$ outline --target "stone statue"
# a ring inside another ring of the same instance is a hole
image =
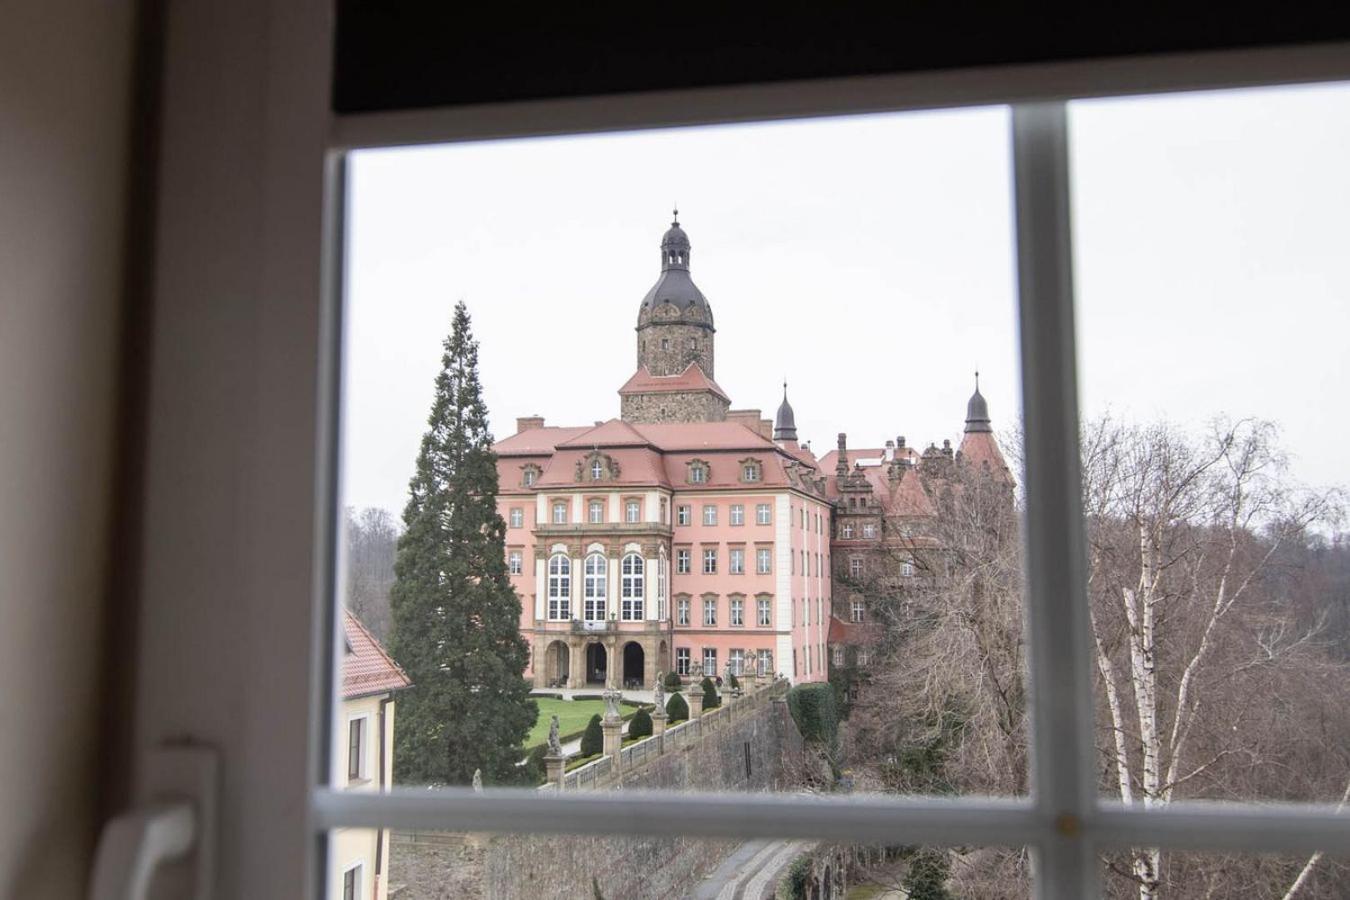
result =
[[[664,713],[665,709],[665,698],[663,681],[658,677],[654,690],[654,712],[658,712]]]
[[[606,688],[602,694],[605,705],[604,719],[608,721],[613,721],[621,718],[621,714],[619,704],[623,694],[619,691],[611,688]]]
[[[563,753],[560,737],[560,727],[558,714],[551,715],[551,718],[548,739],[548,754],[553,757],[561,757]]]
[[[733,668],[729,659],[724,666],[723,684],[729,686]]]
[[[476,768],[473,775],[472,782],[473,791],[481,793],[483,790],[483,786],[481,768]]]

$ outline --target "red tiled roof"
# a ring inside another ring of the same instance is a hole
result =
[[[640,424],[632,426],[654,445],[666,452],[716,450],[748,450],[763,451],[776,449],[776,444],[740,422],[715,422]]]
[[[963,463],[979,467],[986,467],[993,476],[1012,481],[1012,475],[993,435],[988,432],[972,432],[964,434],[959,450]]]
[[[690,363],[682,373],[672,376],[653,376],[645,365],[640,367],[618,391],[621,396],[626,394],[683,392],[708,390],[730,403],[728,395],[694,363]]]
[[[553,452],[556,446],[592,429],[592,426],[572,427],[549,426],[529,429],[496,442],[493,448],[498,455],[520,456],[525,455],[545,455]]]
[[[841,644],[862,645],[872,645],[878,641],[877,626],[872,623],[852,623],[844,621],[835,616],[831,616],[827,637],[827,641],[831,645]]]
[[[342,660],[342,687],[344,699],[351,699],[398,690],[411,686],[411,682],[406,674],[391,658],[367,628],[348,610],[343,610],[343,624],[346,650]]]
[[[631,425],[619,419],[611,419],[594,427],[583,430],[580,434],[558,443],[557,449],[570,448],[578,448],[630,446],[645,446],[650,442]]]

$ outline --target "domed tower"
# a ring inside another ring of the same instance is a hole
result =
[[[979,373],[975,372],[975,391],[968,400],[964,432],[959,449],[958,457],[963,464],[977,467],[989,475],[1010,485],[1013,479],[1009,468],[994,436],[987,402],[979,390]]]
[[[690,240],[678,222],[678,209],[661,242],[661,274],[640,305],[637,327],[637,363],[655,377],[679,375],[692,363],[697,365],[709,379],[714,377],[714,322],[709,304],[690,276]]]
[[[690,240],[678,222],[678,210],[661,243],[661,274],[640,305],[637,327],[637,371],[620,390],[622,420],[637,423],[726,421],[730,400],[714,380],[714,328],[712,312],[706,299],[689,275]]]

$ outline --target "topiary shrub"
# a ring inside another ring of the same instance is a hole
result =
[[[669,722],[673,724],[678,721],[683,721],[688,719],[690,714],[688,703],[680,693],[673,693],[669,698],[666,705],[666,710]]]
[[[627,735],[631,738],[642,738],[653,735],[653,723],[650,715],[645,707],[639,709],[630,719]]]
[[[590,720],[582,736],[580,747],[581,756],[590,756],[599,754],[603,752],[603,733],[601,725],[601,718],[600,714],[594,714]]]
[[[677,693],[681,690],[683,682],[679,674],[672,670],[665,675],[664,680],[664,686],[667,692],[673,693]]]
[[[728,681],[728,687],[733,690],[736,690],[740,688],[740,683],[735,673],[730,673]]]
[[[952,900],[952,894],[947,890],[946,883],[949,872],[949,865],[945,854],[937,852],[925,850],[915,856],[903,880],[903,886],[908,893],[909,900]]]
[[[711,677],[705,677],[702,682],[703,700],[703,708],[705,711],[715,708],[720,705],[720,698],[717,693],[715,684]]]

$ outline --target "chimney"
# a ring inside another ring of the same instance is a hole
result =
[[[527,417],[518,417],[516,421],[517,423],[517,434],[525,431],[544,427],[545,421],[544,417],[540,416],[529,416]]]

